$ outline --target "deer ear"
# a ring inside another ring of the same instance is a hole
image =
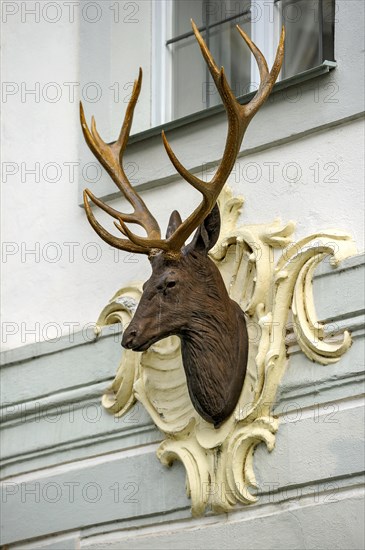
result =
[[[168,239],[180,225],[181,225],[182,221],[181,217],[178,211],[174,210],[170,216],[170,217],[166,233],[166,239]]]
[[[208,252],[216,243],[219,237],[221,221],[220,220],[220,214],[217,202],[214,207],[197,230],[191,243],[186,247],[188,252],[192,251],[196,251],[208,253]]]

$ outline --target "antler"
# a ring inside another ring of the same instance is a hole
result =
[[[125,236],[128,232],[124,222],[137,224],[143,227],[150,239],[160,239],[161,235],[159,225],[147,208],[144,202],[129,182],[123,167],[123,154],[126,148],[132,123],[134,110],[141,89],[142,75],[142,70],[140,69],[138,78],[134,83],[132,94],[126,112],[118,140],[111,144],[106,144],[101,138],[97,130],[94,117],[92,116],[91,131],[86,123],[83,106],[80,101],[80,117],[83,133],[88,146],[107,171],[117,186],[133,207],[134,211],[130,214],[124,214],[109,206],[93,195],[89,189],[84,189],[84,204],[88,220],[100,237],[112,246],[126,251],[149,254],[151,248],[147,245],[138,245],[127,239],[119,239],[104,229],[95,218],[90,206],[88,198],[95,204],[116,219],[119,223],[113,222],[116,226]]]
[[[242,105],[236,99],[227,81],[223,67],[219,69],[194,22],[192,21],[193,30],[226,110],[228,119],[227,139],[222,159],[215,174],[210,182],[206,182],[191,174],[179,161],[172,150],[163,131],[162,136],[167,154],[177,171],[183,178],[203,195],[202,201],[189,217],[176,229],[170,237],[164,240],[160,239],[160,232],[156,221],[148,211],[143,201],[134,191],[127,179],[122,167],[122,155],[126,146],[135,106],[141,86],[141,69],[138,79],[135,83],[132,95],[118,141],[111,145],[106,145],[97,133],[94,120],[92,122],[92,133],[88,130],[81,106],[81,121],[86,141],[93,152],[107,170],[117,185],[134,207],[134,214],[122,214],[100,201],[88,189],[84,193],[86,210],[89,221],[100,236],[110,244],[128,251],[150,253],[155,249],[162,250],[173,256],[178,255],[186,240],[211,211],[236,161],[246,128],[253,117],[268,97],[280,72],[284,54],[285,31],[283,27],[274,63],[270,73],[263,54],[237,24],[237,29],[255,57],[260,73],[260,85],[254,97],[248,104]],[[129,240],[118,239],[104,230],[92,214],[87,197],[119,221],[114,224]],[[128,229],[125,222],[137,223],[145,227],[148,237],[137,236]],[[119,154],[120,167],[116,160]]]

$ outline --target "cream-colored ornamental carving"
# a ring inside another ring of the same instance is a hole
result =
[[[352,237],[340,231],[331,230],[312,235],[293,244],[294,222],[283,224],[279,219],[267,224],[236,226],[244,199],[232,196],[230,189],[225,187],[219,199],[222,224],[219,242],[209,253],[221,272],[231,298],[238,302],[248,317],[249,355],[247,372],[239,401],[233,414],[217,429],[202,419],[193,407],[189,397],[180,350],[179,337],[169,337],[153,345],[144,353],[125,350],[115,379],[102,398],[103,407],[117,416],[124,415],[137,400],[141,402],[165,437],[156,454],[163,464],[170,465],[177,459],[183,461],[187,474],[187,492],[192,501],[192,515],[199,516],[209,507],[216,513],[227,512],[237,503],[253,503],[256,499],[254,493],[256,486],[253,464],[254,449],[263,441],[270,452],[274,448],[278,422],[271,412],[278,386],[285,369],[287,360],[285,337],[290,309],[296,339],[303,352],[312,360],[325,365],[337,361],[351,345],[351,335],[347,332],[326,338],[325,327],[317,320],[312,293],[312,279],[315,268],[324,258],[330,256],[330,262],[335,268],[342,259],[357,253]],[[130,322],[142,292],[139,284],[119,290],[100,314],[98,326],[120,322],[124,327]],[[282,249],[280,258],[274,263],[274,249]]]

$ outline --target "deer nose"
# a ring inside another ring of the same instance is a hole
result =
[[[133,343],[135,338],[137,334],[137,330],[136,329],[128,330],[128,329],[124,332],[122,340],[122,346],[127,349],[131,349],[133,347]]]

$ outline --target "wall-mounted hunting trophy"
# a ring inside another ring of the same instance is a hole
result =
[[[280,71],[284,55],[284,28],[271,72],[262,53],[238,25],[237,29],[255,57],[260,73],[260,85],[254,97],[245,105],[237,101],[227,81],[223,67],[219,69],[193,21],[193,31],[226,110],[228,121],[227,139],[222,158],[211,181],[207,183],[184,168],[173,152],[164,134],[162,138],[167,154],[179,174],[203,195],[200,205],[183,221],[177,211],[172,212],[164,240],[157,222],[129,181],[123,168],[123,159],[142,82],[142,70],[135,82],[119,137],[115,143],[106,144],[98,134],[94,118],[89,130],[81,105],[80,115],[83,133],[88,146],[133,208],[133,213],[122,213],[100,200],[88,188],[84,192],[84,203],[88,220],[100,237],[114,248],[148,256],[152,269],[152,276],[143,286],[133,285],[118,291],[101,313],[98,326],[121,322],[125,328],[121,344],[125,349],[116,378],[103,397],[103,405],[110,412],[119,416],[127,412],[138,398],[166,438],[158,448],[158,456],[163,463],[170,464],[177,458],[183,462],[188,475],[187,491],[192,500],[193,515],[202,515],[208,506],[215,512],[226,512],[237,502],[250,503],[255,501],[255,478],[253,468],[253,451],[260,442],[265,442],[270,451],[274,448],[278,420],[271,413],[277,388],[286,365],[285,329],[290,308],[294,319],[294,333],[301,348],[308,357],[323,364],[337,361],[352,343],[348,331],[327,343],[324,327],[316,318],[311,289],[313,270],[324,257],[330,255],[333,265],[356,252],[351,236],[337,231],[312,235],[291,247],[294,222],[283,225],[279,220],[266,224],[236,227],[243,200],[232,196],[225,184],[235,164],[247,126],[271,93]],[[121,236],[115,236],[100,225],[93,212],[88,199],[115,219],[114,223]],[[272,261],[272,247],[285,249],[276,265]],[[145,230],[146,236],[139,236],[131,231],[129,224],[137,224]],[[218,485],[225,490],[216,491]]]

